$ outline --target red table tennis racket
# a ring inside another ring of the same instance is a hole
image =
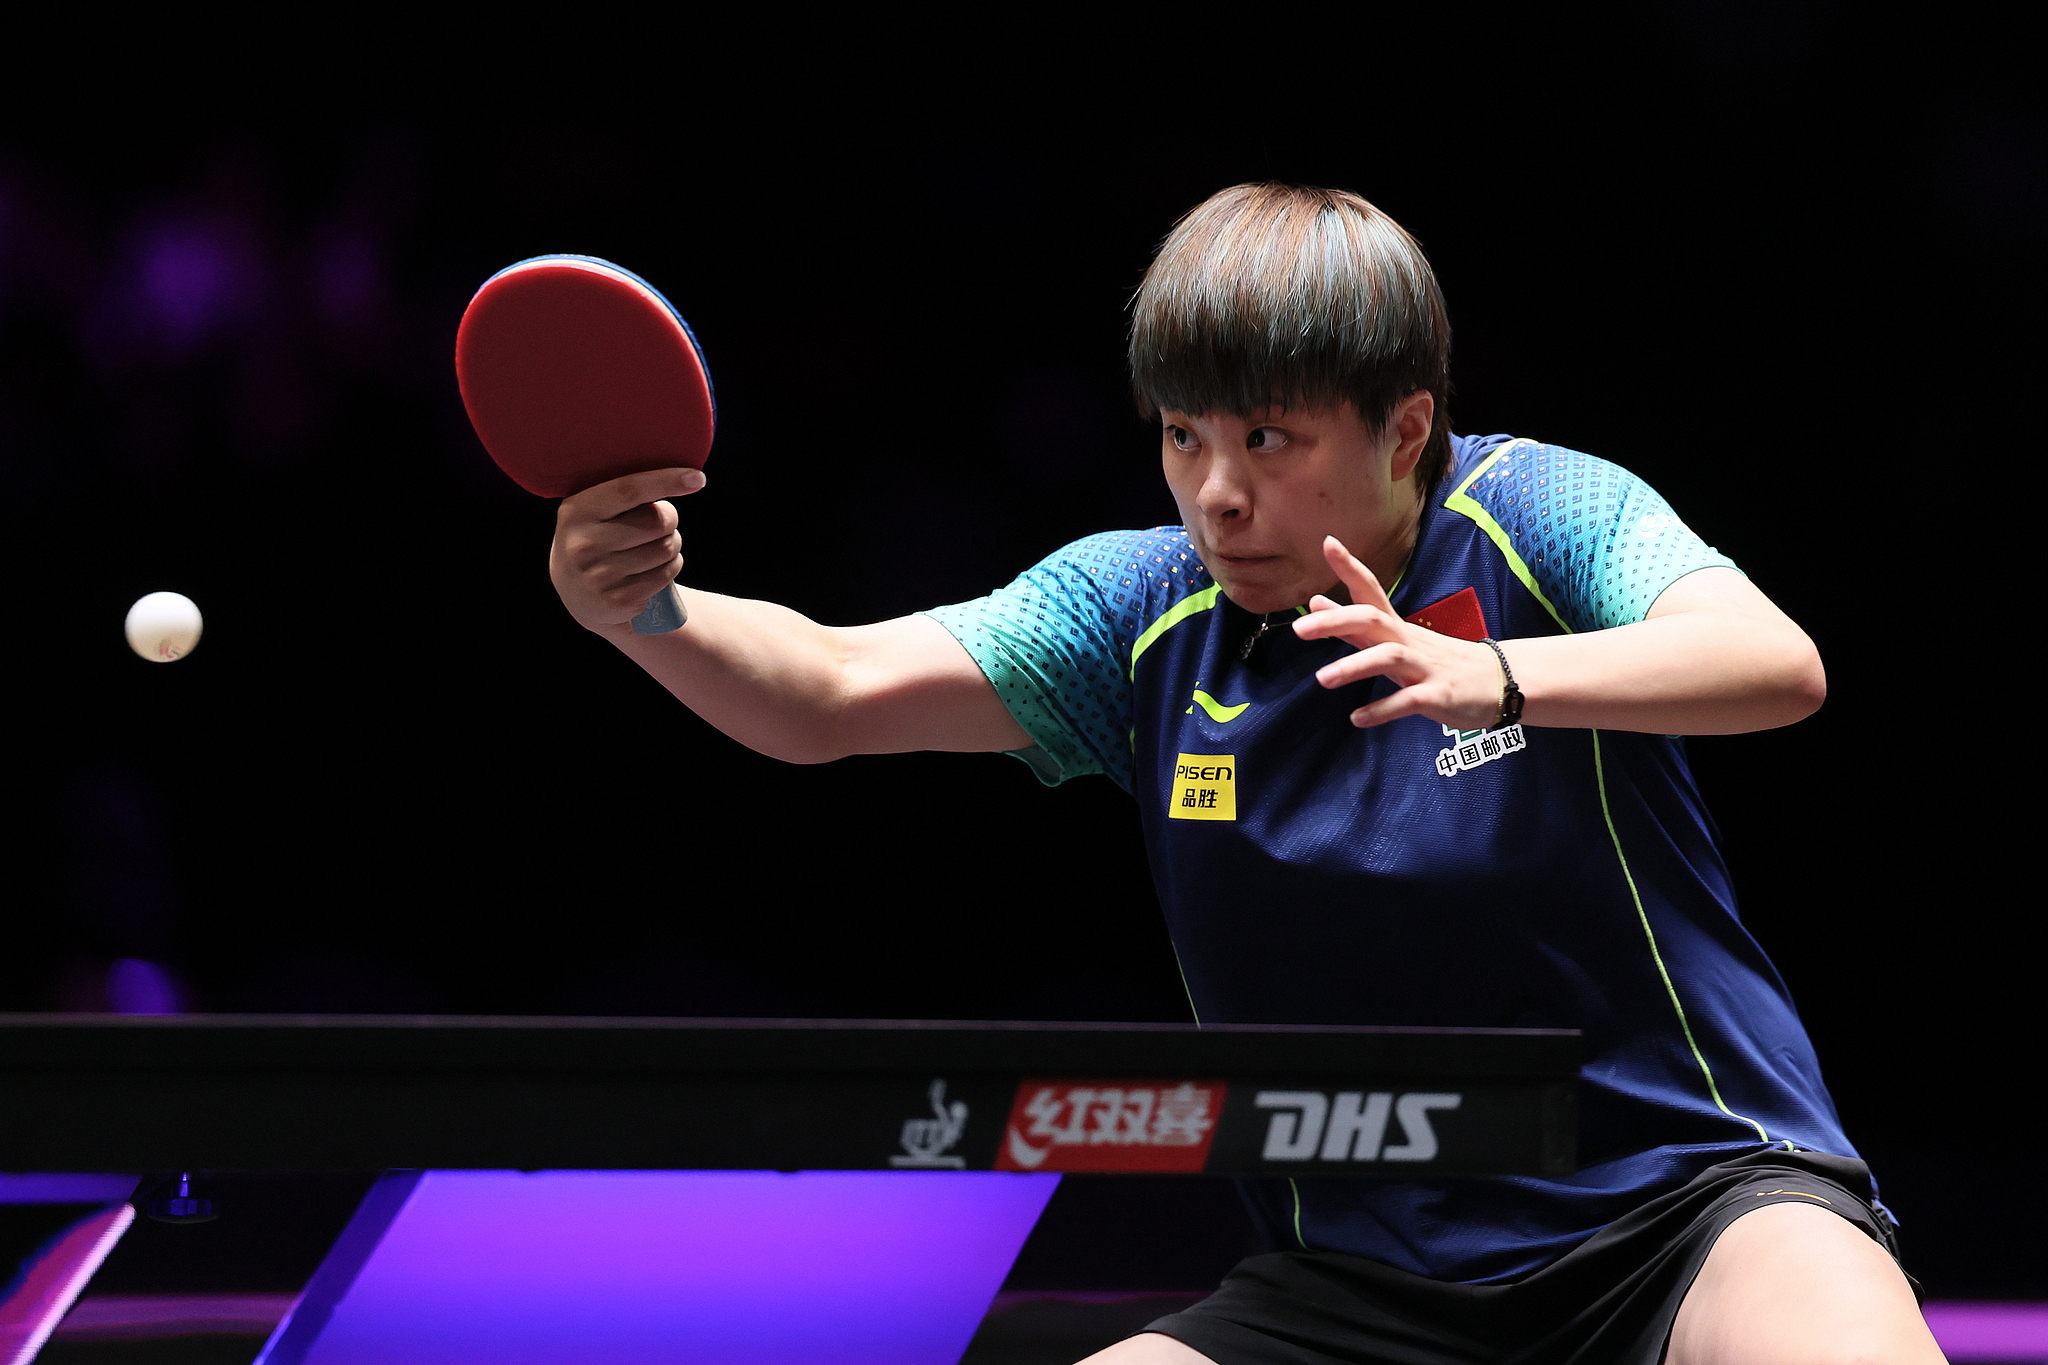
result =
[[[490,455],[513,480],[536,495],[560,498],[626,474],[676,466],[701,467],[707,459],[715,429],[716,401],[701,349],[685,321],[665,297],[634,273],[592,256],[550,255],[519,262],[488,278],[465,309],[458,332],[455,357],[459,387],[471,422]],[[631,623],[636,634],[659,634],[678,629],[685,619],[677,594],[664,588]]]

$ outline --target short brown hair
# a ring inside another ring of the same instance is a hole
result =
[[[1213,408],[1242,415],[1270,406],[1336,406],[1348,400],[1374,429],[1382,428],[1399,402],[1420,389],[1434,395],[1436,416],[1415,475],[1426,496],[1449,468],[1449,325],[1439,286],[1417,242],[1385,213],[1350,192],[1273,184],[1243,184],[1219,192],[1181,218],[1162,243],[1134,299],[1129,358],[1134,397],[1148,421],[1167,408],[1199,415]]]

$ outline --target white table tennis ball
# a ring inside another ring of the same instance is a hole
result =
[[[202,614],[192,600],[176,592],[160,591],[147,594],[134,603],[127,613],[125,628],[127,640],[137,655],[153,662],[173,662],[189,654],[199,641],[202,630]]]

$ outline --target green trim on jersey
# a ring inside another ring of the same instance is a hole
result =
[[[1200,1013],[1193,996],[1191,987],[1187,980],[1185,969],[1181,962],[1178,946],[1169,939],[1169,944],[1175,956],[1177,970],[1190,1005],[1191,1015],[1197,1026],[1201,1027]]]
[[[1713,1073],[1691,1029],[1682,1002],[1663,959],[1614,823],[1607,797],[1599,730],[1591,730],[1596,781],[1606,826],[1653,961],[1676,1016],[1681,1032],[1700,1070],[1713,1103],[1730,1118],[1754,1128],[1764,1143],[1772,1142],[1762,1125],[1730,1109],[1721,1097]],[[1501,553],[1510,569],[1564,633],[1574,632],[1537,583],[1527,563],[1514,548],[1507,531],[1466,491],[1499,460],[1527,441],[1520,439],[1505,444],[1477,465],[1445,501],[1445,507],[1474,521]]]
[[[1720,1094],[1711,1069],[1691,1030],[1685,1010],[1660,951],[1615,827],[1607,795],[1598,729],[1589,731],[1592,736],[1596,777],[1603,816],[1651,954],[1685,1039],[1702,1073],[1710,1096],[1717,1107],[1730,1118],[1754,1128],[1761,1140],[1768,1144],[1772,1142],[1762,1124],[1730,1109]]]
[[[1508,533],[1490,513],[1468,494],[1467,490],[1492,466],[1519,445],[1527,443],[1526,438],[1519,438],[1500,447],[1479,464],[1445,500],[1445,508],[1458,513],[1477,524],[1502,554],[1511,570],[1557,624],[1569,634],[1571,628],[1539,586],[1531,569],[1516,550]]]
[[[1164,633],[1193,615],[1216,608],[1221,596],[1221,585],[1213,585],[1182,599],[1139,634],[1132,646],[1129,675],[1134,681],[1136,661]]]

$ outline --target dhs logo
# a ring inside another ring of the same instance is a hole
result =
[[[1340,1091],[1333,1094],[1312,1090],[1259,1090],[1252,1099],[1256,1110],[1270,1111],[1261,1151],[1263,1161],[1283,1163],[1421,1163],[1436,1160],[1441,1145],[1430,1115],[1459,1109],[1464,1099],[1461,1093],[1431,1092]]]

